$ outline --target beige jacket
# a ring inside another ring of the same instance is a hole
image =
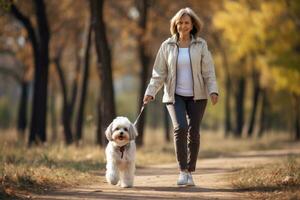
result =
[[[178,49],[179,48],[176,35],[175,35],[163,42],[158,52],[155,60],[151,79],[149,84],[146,90],[145,95],[149,95],[155,98],[155,96],[162,86],[164,85],[164,93],[162,101],[165,103],[174,103],[175,99],[174,97],[176,84]],[[207,99],[208,94],[214,93],[218,93],[218,89],[216,80],[213,60],[211,55],[208,49],[206,41],[200,37],[196,38],[192,37],[189,47],[190,60],[192,69],[193,84],[194,100]]]

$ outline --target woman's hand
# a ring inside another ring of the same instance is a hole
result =
[[[149,102],[153,100],[153,97],[149,95],[145,95],[143,100],[144,104],[145,105],[149,103]]]
[[[212,105],[215,105],[218,101],[218,95],[216,93],[212,93],[211,95],[210,93],[210,97],[211,99]]]

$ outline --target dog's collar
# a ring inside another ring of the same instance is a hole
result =
[[[118,146],[119,150],[121,153],[121,159],[123,159],[124,152],[126,147],[128,147],[129,149],[130,143],[127,144],[123,146]]]

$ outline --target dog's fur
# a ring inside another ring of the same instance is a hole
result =
[[[105,151],[107,164],[106,165],[106,178],[107,182],[113,185],[117,184],[122,187],[132,187],[133,185],[135,169],[135,161],[136,147],[135,140],[137,133],[135,126],[125,117],[116,117],[113,121],[107,128],[105,133],[107,138],[109,142],[107,146]]]

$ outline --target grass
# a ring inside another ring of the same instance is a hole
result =
[[[226,157],[238,152],[259,150],[278,149],[282,149],[287,147],[291,147],[299,145],[299,142],[294,142],[291,138],[289,134],[281,132],[282,133],[274,132],[270,132],[266,134],[261,138],[238,138],[232,137],[224,138],[223,133],[216,132],[212,132],[202,131],[203,133],[201,136],[201,148],[199,156],[202,158],[219,157]]]
[[[224,138],[223,134],[219,131],[211,131],[203,130],[201,133],[199,158],[206,158],[223,157],[230,156],[235,153],[239,152],[248,151],[258,150],[279,149],[296,146],[300,144],[299,142],[294,142],[291,138],[289,134],[282,132],[270,132],[261,138],[238,138],[232,137]],[[156,164],[161,162],[165,163],[166,162],[175,161],[174,145],[172,139],[170,143],[163,143],[163,131],[158,129],[159,130],[147,130],[145,133],[145,147],[140,151],[144,151],[151,155],[155,153],[155,160],[151,159],[145,160],[148,164]],[[159,161],[158,163],[157,158]]]
[[[28,196],[30,192],[39,193],[59,187],[77,186],[79,183],[83,184],[91,181],[94,182],[100,181],[93,175],[93,172],[104,168],[104,160],[102,150],[96,147],[85,147],[81,149],[77,148],[74,146],[67,147],[56,145],[45,147],[37,147],[30,149],[17,145],[15,146],[4,144],[0,151],[0,199],[3,198],[20,196],[24,197]]]
[[[23,143],[18,140],[14,131],[9,131],[0,134],[0,199],[14,198],[12,199],[29,198],[31,193],[40,193],[57,188],[64,187],[70,187],[82,184],[96,183],[102,181],[99,177],[103,175],[105,171],[105,160],[104,149],[91,144],[91,142],[85,142],[80,148],[72,145],[66,147],[62,142],[40,147],[35,147],[28,149]],[[205,158],[226,156],[236,152],[252,150],[260,150],[282,148],[287,145],[293,145],[287,134],[279,134],[271,133],[267,136],[258,140],[256,139],[241,139],[229,138],[225,139],[220,133],[209,132],[203,131],[201,137],[201,148],[199,158]],[[164,142],[163,135],[161,130],[151,130],[147,129],[145,133],[145,145],[137,150],[137,167],[148,165],[176,162],[175,157],[173,142],[168,143]],[[86,141],[93,141],[93,136],[87,136]]]
[[[300,199],[300,158],[294,157],[289,157],[285,160],[280,162],[248,168],[246,168],[235,174],[231,178],[232,185],[236,188],[252,191],[251,193],[251,199],[258,199],[287,200]],[[255,176],[252,175],[255,174]]]

